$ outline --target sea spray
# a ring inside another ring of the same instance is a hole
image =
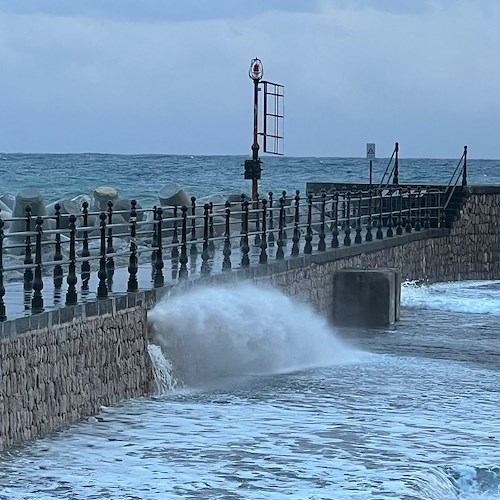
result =
[[[172,365],[168,359],[164,356],[160,346],[152,344],[148,344],[148,352],[152,362],[153,376],[156,388],[156,392],[160,394],[177,387],[178,383],[172,372],[173,370]]]
[[[325,320],[305,304],[294,301],[275,289],[244,283],[240,283],[230,286],[197,286],[184,293],[175,294],[158,304],[149,314],[148,319],[155,342],[159,344],[174,367],[174,372],[180,381],[191,386],[198,386],[233,377],[248,375],[276,373],[351,361],[357,357],[357,353],[343,344],[336,336]]]

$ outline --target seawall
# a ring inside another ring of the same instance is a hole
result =
[[[147,349],[148,343],[146,312],[156,300],[156,293],[149,291],[87,304],[50,311],[29,317],[3,322],[0,332],[0,450],[47,433],[97,413],[101,406],[115,405],[120,401],[149,393],[152,388],[152,370]]]
[[[152,370],[148,351],[147,311],[170,289],[164,287],[59,309],[0,323],[0,449],[45,434],[98,412],[101,405],[107,406],[115,404],[121,400],[146,394],[152,390]],[[294,258],[192,279],[185,286],[231,282],[235,284],[244,280],[272,286],[313,305],[317,310],[326,315],[330,315],[333,290],[333,275],[338,269],[391,267],[400,269],[403,279],[437,282],[442,281],[500,279],[500,187],[476,187],[469,190],[468,196],[452,228],[436,228],[371,242],[319,252]]]

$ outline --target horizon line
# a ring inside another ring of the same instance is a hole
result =
[[[137,152],[133,153],[105,152],[80,151],[70,152],[43,152],[41,151],[33,152],[13,151],[9,152],[3,151],[0,154],[0,160],[2,155],[52,155],[56,156],[73,155],[87,155],[120,156],[167,156],[200,157],[250,157],[252,153],[244,154],[230,154],[174,153]],[[345,159],[364,159],[368,161],[370,160],[364,156],[341,156],[319,155],[276,155],[264,153],[260,158],[262,159],[267,158],[314,158]],[[438,156],[399,156],[399,160],[450,160],[459,159],[458,154],[456,157]],[[468,159],[491,161],[498,161],[499,158],[488,157],[476,158],[468,155]],[[374,160],[386,160],[391,156],[379,156]]]

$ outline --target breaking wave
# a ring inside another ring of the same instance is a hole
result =
[[[411,308],[437,310],[471,314],[483,314],[500,315],[500,281],[465,281],[459,282],[438,283],[429,285],[421,285],[414,282],[403,283],[401,301],[403,306]]]
[[[149,326],[155,343],[161,346],[163,353],[172,365],[174,376],[181,382],[190,386],[200,386],[224,379],[249,375],[277,373],[347,362],[357,359],[358,353],[345,345],[337,338],[325,319],[320,316],[309,307],[293,300],[275,289],[239,283],[232,286],[213,286],[195,287],[188,291],[170,296],[156,306],[148,315]]]

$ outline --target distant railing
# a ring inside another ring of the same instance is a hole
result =
[[[395,146],[385,170],[383,174],[380,182],[378,188],[382,189],[386,188],[389,184],[399,184],[399,143],[396,141]],[[390,181],[392,177],[392,182]]]
[[[113,202],[108,202],[107,211],[89,211],[89,203],[83,202],[80,214],[62,214],[60,205],[55,204],[55,215],[33,215],[30,205],[25,207],[25,217],[2,218],[0,212],[0,322],[7,319],[5,299],[9,283],[23,283],[25,313],[36,314],[44,310],[43,288],[49,284],[56,294],[64,295],[64,305],[73,306],[90,293],[91,276],[97,277],[96,299],[105,299],[113,292],[138,292],[138,273],[143,267],[151,273],[150,287],[162,287],[165,283],[165,262],[171,267],[171,282],[175,283],[193,276],[206,276],[214,272],[225,272],[237,267],[266,264],[271,259],[280,260],[370,241],[444,225],[443,206],[445,187],[407,186],[393,186],[386,189],[339,189],[328,195],[324,192],[301,197],[299,190],[291,197],[284,190],[277,201],[272,192],[254,204],[243,195],[240,202],[208,203],[197,205],[193,196],[190,206],[156,206],[151,209],[138,208],[136,201],[131,201],[130,210],[113,211]],[[113,290],[113,278],[118,268],[127,270],[126,290]]]
[[[462,155],[454,171],[451,176],[448,184],[446,201],[445,201],[443,209],[446,210],[448,207],[457,189],[457,187],[460,182],[462,187],[467,187],[467,146],[464,146],[464,150]]]

